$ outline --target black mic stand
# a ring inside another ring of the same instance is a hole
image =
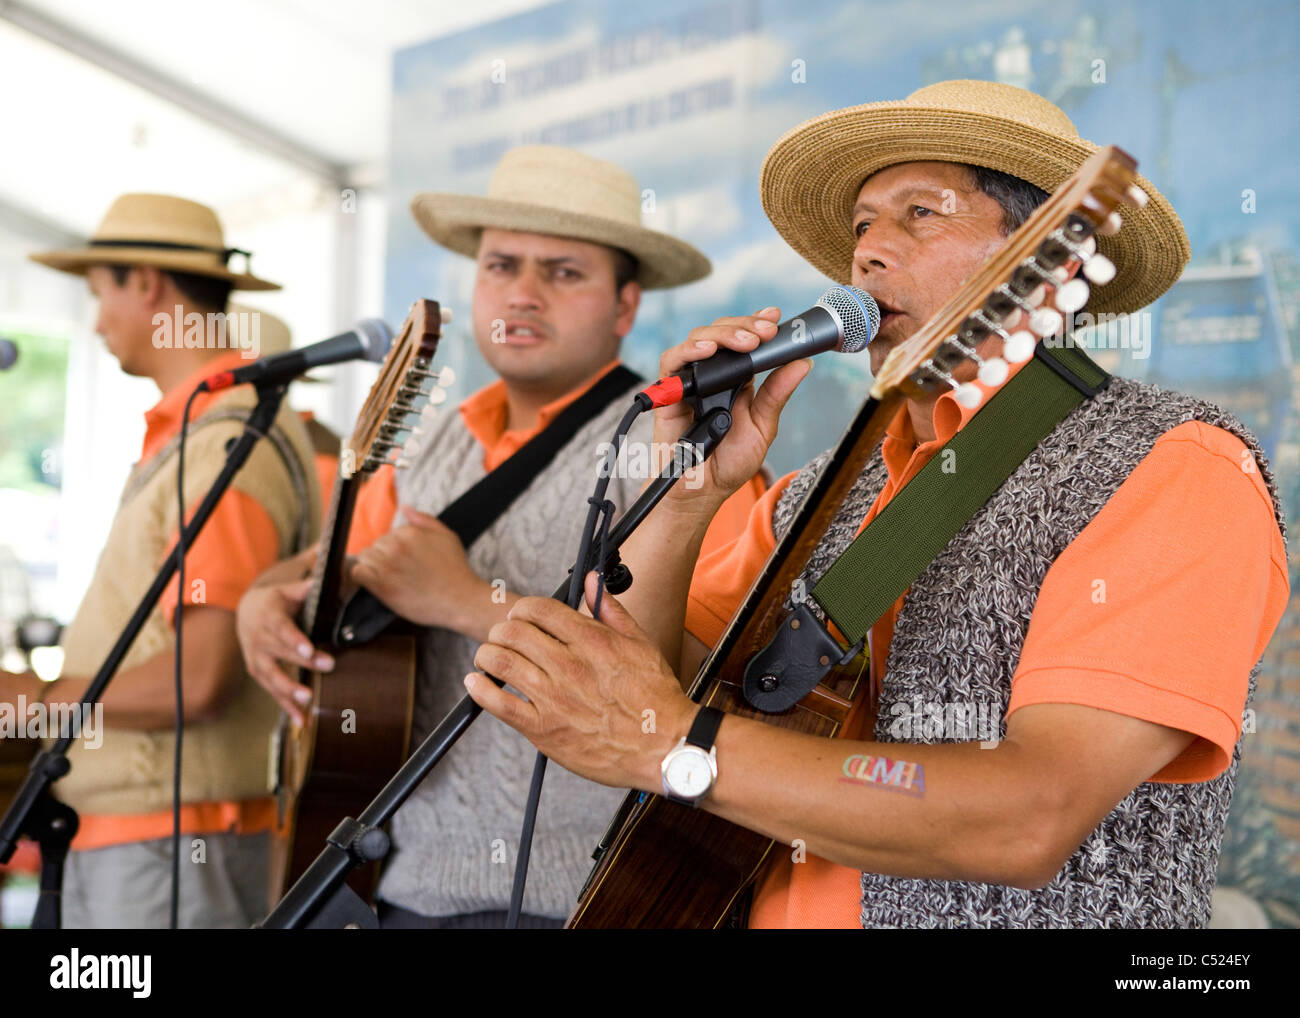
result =
[[[0,823],[0,864],[9,862],[22,835],[40,844],[42,860],[40,894],[32,928],[53,929],[61,927],[61,900],[62,864],[79,822],[74,810],[50,796],[49,786],[70,771],[66,754],[74,738],[71,732],[61,735],[51,747],[36,754],[23,783]],[[259,401],[246,422],[243,434],[228,447],[226,463],[183,531],[183,540],[178,547],[190,548],[232,480],[244,464],[257,442],[269,431],[278,413],[289,382],[257,387]],[[166,560],[80,701],[79,710],[97,703],[180,565],[177,554]]]
[[[345,817],[326,839],[326,846],[258,928],[279,929],[306,928],[379,928],[374,911],[345,883],[349,874],[358,867],[384,858],[391,842],[383,827],[483,710],[468,694],[442,719],[358,818]],[[631,574],[619,559],[618,549],[687,470],[707,460],[732,425],[731,408],[743,385],[714,395],[688,400],[695,413],[695,422],[678,443],[678,451],[687,446],[690,455],[677,455],[619,519],[606,538],[607,555],[598,565],[609,589],[617,595],[631,586]],[[581,590],[583,576],[596,564],[589,560],[576,564],[576,585],[573,570],[552,596],[568,603],[571,586]],[[594,522],[595,506],[588,518],[589,529]],[[588,534],[583,545],[591,546]]]

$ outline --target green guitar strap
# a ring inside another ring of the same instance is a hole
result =
[[[742,692],[751,706],[770,713],[792,708],[837,666],[847,666],[865,647],[866,634],[1034,449],[1076,407],[1102,390],[1111,378],[1074,344],[1051,348],[1039,342],[1030,361],[901,489],[822,576],[810,593],[851,645],[846,650],[805,603],[798,603],[766,647],[748,660]]]
[[[1051,348],[1039,341],[1034,356],[888,503],[819,580],[810,593],[851,644],[856,645],[1043,439],[1079,404],[1101,391],[1111,379],[1078,345],[1066,344]]]

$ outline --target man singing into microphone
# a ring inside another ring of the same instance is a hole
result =
[[[471,320],[478,350],[500,379],[437,417],[408,470],[380,472],[365,483],[349,538],[354,580],[422,629],[413,741],[417,745],[465,694],[461,681],[481,640],[521,595],[552,593],[571,567],[606,444],[641,384],[618,363],[620,343],[633,327],[642,289],[680,286],[706,276],[710,267],[704,255],[686,243],[641,226],[638,183],[620,167],[563,148],[531,145],[507,153],[493,174],[487,197],[421,193],[412,203],[418,223],[435,242],[477,261]],[[517,733],[487,719],[469,729],[389,825],[393,846],[379,884],[380,918],[386,927],[472,928],[502,926],[510,901],[515,855],[535,752]],[[541,803],[521,926],[559,926],[572,908],[595,846],[620,795],[556,768],[549,771]],[[287,675],[294,665],[329,668],[333,663],[298,630],[294,617],[309,588],[304,560],[281,564],[248,593],[240,607],[240,638],[249,669],[290,714],[300,718],[308,691]],[[548,465],[542,466],[469,551],[437,515],[507,462],[570,407],[608,380],[618,382]],[[607,489],[617,518],[635,499],[645,478],[652,424],[647,415],[629,432],[626,465],[616,470]],[[703,540],[720,546],[738,534],[763,486],[758,458]]]
[[[516,728],[560,765],[599,782],[673,795],[778,842],[751,909],[751,925],[772,927],[1205,926],[1235,770],[1247,691],[1289,594],[1280,507],[1259,443],[1239,422],[1206,402],[1121,379],[1068,414],[870,631],[871,695],[859,695],[844,739],[828,741],[730,714],[694,740],[716,756],[716,778],[680,789],[660,766],[706,713],[682,693],[678,675],[693,675],[706,648],[716,642],[824,459],[780,481],[757,505],[744,536],[691,570],[711,510],[756,467],[775,435],[780,411],[808,369],[806,362],[783,366],[737,404],[734,426],[706,467],[707,484],[675,491],[623,549],[637,582],[622,598],[604,597],[598,623],[547,599],[525,599],[488,636],[465,683],[478,703]],[[763,205],[780,233],[821,271],[874,293],[886,315],[871,349],[874,370],[997,252],[1011,232],[1095,150],[1051,102],[1009,85],[959,80],[929,86],[901,102],[879,102],[826,114],[788,133],[767,156],[762,176]],[[807,588],[974,412],[946,389],[927,398],[908,398],[812,559]],[[1102,240],[1119,273],[1093,296],[1093,309],[1132,313],[1172,286],[1190,255],[1185,232],[1169,204],[1145,179],[1146,207],[1125,209],[1119,238]],[[774,335],[779,314],[770,309],[701,327],[662,360],[665,375],[720,348],[750,349]],[[918,705],[927,719],[981,703],[993,706],[997,731],[976,735],[898,721]],[[684,430],[683,410],[660,410],[657,437],[669,441]],[[861,762],[869,757],[908,777],[906,795]],[[482,672],[506,681],[527,700],[495,686]],[[647,709],[659,719],[654,734],[640,727]],[[996,334],[980,353],[998,353]],[[954,380],[975,377],[968,362]]]
[[[275,290],[277,285],[231,267],[220,223],[211,209],[188,200],[162,195],[128,194],[115,201],[86,247],[31,256],[43,265],[85,276],[98,305],[97,331],[126,374],[153,379],[163,396],[145,415],[144,447],[124,491],[89,588],[63,639],[64,676],[47,685],[32,675],[0,675],[0,700],[77,704],[178,538],[177,459],[182,412],[194,388],[209,375],[249,364],[255,327],[236,341],[220,326],[231,290]],[[187,554],[183,639],[183,764],[181,768],[179,927],[246,927],[265,913],[269,836],[275,813],[267,782],[269,743],[278,715],[242,667],[234,614],[247,587],[267,566],[316,540],[321,502],[306,428],[286,402],[267,438],[256,446]],[[169,926],[173,816],[174,626],[178,591],[169,585],[103,696],[103,745],[72,743],[69,772],[51,791],[78,811],[81,824],[65,866],[61,918],[66,928],[161,928]],[[249,387],[196,397],[185,450],[184,499],[189,517],[226,463],[226,443],[238,437],[257,397]]]

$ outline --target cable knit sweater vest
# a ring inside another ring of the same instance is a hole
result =
[[[485,713],[479,717],[395,816],[390,826],[393,847],[379,887],[379,897],[393,904],[429,916],[507,909],[525,803],[536,751],[524,738]],[[630,390],[582,428],[554,460],[467,552],[474,573],[519,594],[549,596],[565,577],[576,556],[581,531],[602,462],[600,447],[609,441],[635,390]],[[552,762],[540,802],[523,908],[527,914],[566,918],[591,867],[591,853],[625,793],[581,779]],[[398,472],[399,501],[434,516],[485,476],[483,450],[454,409],[444,411],[431,423],[427,443],[409,469]],[[422,633],[413,738],[421,741],[465,694],[462,678],[472,670],[478,642],[451,631],[431,628]],[[651,439],[652,416],[642,415],[628,436],[628,470],[616,473],[606,490],[618,517],[638,495],[646,474],[636,469]]]
[[[132,471],[89,588],[63,637],[65,674],[88,677],[97,671],[151,583],[178,530],[176,479],[178,443],[174,442]],[[186,803],[241,800],[269,794],[268,763],[271,736],[278,722],[279,707],[246,673],[237,694],[218,719],[184,727],[181,800]],[[69,752],[71,771],[53,787],[58,798],[85,814],[148,813],[171,807],[174,742],[172,730],[146,731],[106,726],[103,744],[93,750],[75,741]],[[316,538],[320,524],[320,500],[310,441],[302,422],[286,402],[268,439],[258,443],[230,486],[256,499],[267,510],[279,537],[278,556],[286,557]],[[254,390],[239,387],[226,393],[199,419],[191,422],[185,461],[185,503],[196,507],[224,465],[226,443],[243,433],[242,420],[257,402]],[[173,630],[156,606],[121,664],[126,670],[173,648]],[[186,573],[191,596],[202,576]]]
[[[1276,487],[1259,444],[1238,420],[1208,402],[1116,377],[1104,392],[1079,406],[1041,443],[913,584],[906,596],[889,650],[875,733],[876,741],[928,743],[959,740],[929,736],[922,725],[908,725],[901,739],[893,704],[951,705],[975,718],[980,706],[1004,728],[1011,683],[1039,590],[1051,563],[1094,517],[1165,432],[1194,418],[1239,436],[1254,455],[1285,533]],[[1208,919],[1216,866],[1240,754],[1239,741],[1229,769],[1211,781],[1189,784],[1143,783],[1121,801],[1089,836],[1047,887],[1031,890],[969,882],[900,878],[864,872],[861,922],[866,927],[1203,927]],[[886,481],[886,469],[877,450],[803,575],[809,590],[847,545]],[[781,535],[826,455],[805,466],[783,495],[774,514],[774,530]],[[1249,674],[1249,695],[1253,695],[1259,663]]]

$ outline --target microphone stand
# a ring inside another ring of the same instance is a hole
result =
[[[309,928],[379,928],[374,911],[345,883],[352,870],[385,857],[391,842],[383,827],[476,719],[483,709],[467,695],[444,717],[358,818],[345,817],[327,838],[324,849],[257,928],[276,929]],[[679,455],[653,480],[610,530],[606,540],[607,554],[598,565],[610,589],[617,594],[631,585],[631,575],[619,559],[617,551],[686,470],[707,460],[732,425],[731,408],[743,385],[706,397],[691,398],[696,421],[678,443],[692,448],[695,462],[687,465]],[[567,603],[574,578],[573,571],[551,596]],[[576,563],[578,590],[592,562]]]
[[[20,836],[27,836],[41,845],[42,867],[38,904],[31,928],[35,929],[58,929],[61,924],[61,899],[62,865],[79,823],[76,812],[50,795],[49,786],[71,770],[66,754],[74,738],[70,732],[59,737],[51,747],[36,754],[24,782],[0,822],[0,864],[10,861]],[[288,387],[288,381],[256,387],[259,400],[245,424],[244,432],[228,449],[225,465],[184,529],[182,547],[190,548],[237,472],[241,469],[259,439],[265,436],[275,420]],[[84,694],[77,709],[83,711],[98,702],[179,567],[179,556],[172,554],[166,560]]]

